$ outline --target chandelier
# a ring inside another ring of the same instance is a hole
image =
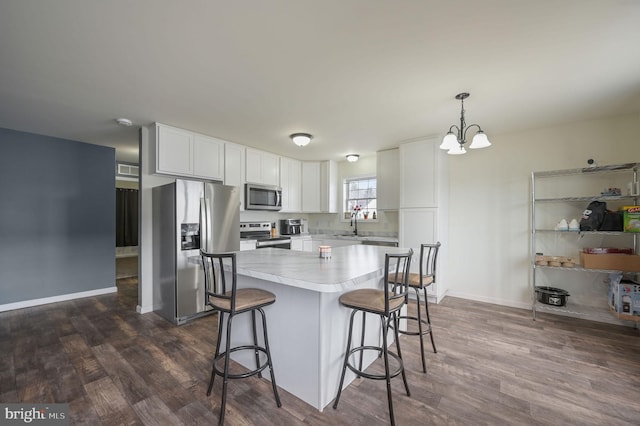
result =
[[[477,127],[477,131],[473,138],[469,148],[472,149],[477,149],[491,146],[491,144],[479,125],[473,124],[466,126],[464,104],[464,100],[471,95],[468,93],[464,92],[459,94],[454,98],[461,101],[461,107],[460,126],[454,125],[451,126],[448,132],[444,137],[439,149],[448,150],[447,154],[456,155],[466,154],[466,150],[464,146],[466,142],[467,130]]]

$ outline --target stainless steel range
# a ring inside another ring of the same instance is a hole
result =
[[[257,249],[264,248],[277,248],[290,249],[291,243],[291,238],[287,236],[271,237],[271,222],[240,222],[240,239],[253,239],[257,240],[256,247]]]

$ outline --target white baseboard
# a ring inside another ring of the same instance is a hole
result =
[[[531,301],[530,303],[523,302],[517,302],[515,301],[489,297],[479,296],[474,294],[470,294],[462,292],[451,291],[447,291],[446,296],[456,297],[464,299],[477,301],[487,303],[510,307],[525,309],[531,309],[532,307]]]
[[[0,312],[37,306],[47,304],[64,301],[112,293],[117,292],[117,287],[114,286],[95,290],[61,295],[38,299],[35,299],[12,303],[0,305]]]
[[[144,307],[140,305],[137,305],[136,308],[136,312],[140,314],[144,314],[146,313],[153,312],[153,306],[150,306]]]

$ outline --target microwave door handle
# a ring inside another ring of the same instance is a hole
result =
[[[281,192],[280,190],[276,190],[276,206],[280,207],[281,205]]]

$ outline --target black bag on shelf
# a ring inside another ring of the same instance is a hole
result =
[[[604,220],[605,215],[607,211],[606,202],[596,201],[591,201],[587,207],[584,211],[580,223],[580,231],[599,231]]]
[[[616,231],[623,232],[623,212],[616,212],[606,210],[604,218],[599,230],[602,231]]]

